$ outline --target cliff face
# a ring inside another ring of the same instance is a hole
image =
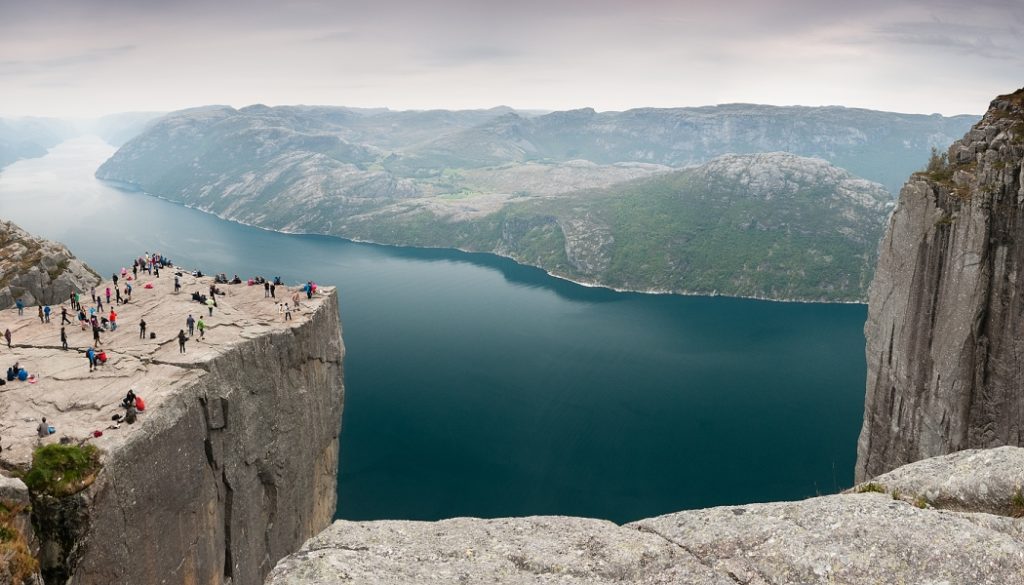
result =
[[[48,583],[67,576],[75,584],[202,583],[260,584],[276,561],[329,524],[335,511],[338,440],[343,399],[340,332],[336,296],[331,294],[307,322],[296,328],[270,333],[245,341],[208,362],[196,364],[202,375],[153,412],[145,433],[135,433],[132,440],[109,456],[96,484],[70,506],[66,501],[37,509],[38,523],[52,538],[43,545],[61,553],[42,558]]]
[[[1024,178],[1024,89],[1015,93],[995,99],[981,121],[948,151],[948,161],[934,160],[927,172],[915,174],[905,186],[881,246],[877,273],[869,291],[869,314],[866,326],[868,375],[864,422],[858,445],[857,478],[862,481],[911,461],[968,448],[1024,444],[1024,395],[1019,388],[1024,366]]]
[[[563,517],[484,519],[459,518],[437,522],[337,522],[280,563],[269,576],[268,585],[314,585],[334,583],[434,585],[468,583],[610,585],[614,583],[720,585],[761,585],[861,583],[959,583],[1013,585],[1024,584],[1024,523],[1014,517],[1024,513],[1019,489],[1024,476],[1024,448],[1006,447],[998,450],[965,452],[911,465],[849,493],[805,500],[686,511],[619,526],[606,521]]]
[[[10,221],[0,221],[0,310],[12,306],[19,297],[28,305],[45,304],[56,304],[66,301],[72,291],[87,291],[101,280],[95,272],[72,254],[64,245],[33,236]]]

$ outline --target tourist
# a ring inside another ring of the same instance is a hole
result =
[[[115,271],[112,275],[112,281],[115,288],[116,289],[117,288],[118,280],[119,279],[118,275]],[[124,271],[123,267],[122,269],[122,273]]]
[[[51,307],[48,305],[43,306],[44,323],[49,323],[50,321]]]
[[[37,433],[38,437],[43,438],[47,437],[50,433],[49,428],[46,417],[43,417],[40,423],[37,428]]]
[[[313,294],[313,285],[311,281],[308,281],[305,287],[305,288],[307,299],[311,299]]]
[[[216,305],[216,302],[212,296],[209,300],[208,298],[206,302],[209,312],[209,316],[213,316],[213,310]]]
[[[38,317],[40,320],[41,324],[44,323],[44,314],[42,306],[38,306]]]
[[[194,335],[195,320],[191,314],[189,314],[186,323],[189,333],[189,337],[195,336]]]
[[[123,299],[120,288],[115,286],[115,300],[118,305],[122,304],[123,300]]]
[[[105,292],[106,301],[108,305],[110,304],[111,296],[111,291],[110,287],[106,287]]]
[[[94,322],[92,327],[93,331],[94,345],[98,347],[101,345],[100,339],[100,335],[101,327],[96,324],[94,316]]]
[[[67,338],[65,329],[62,324],[60,331],[60,339],[63,349],[67,351],[68,347]]]
[[[293,292],[292,297],[293,305],[296,309],[300,308],[300,295],[298,290],[297,290]]]
[[[133,278],[137,279],[138,273],[138,265],[135,263],[133,263],[132,274],[133,272]]]
[[[104,309],[103,301],[101,297],[97,297],[97,308],[98,312],[103,313]]]
[[[89,371],[91,372],[95,370],[96,364],[96,355],[95,351],[93,347],[89,347],[86,352],[86,356],[88,360],[89,364]]]
[[[130,389],[125,397],[122,401],[122,407],[126,408],[130,406],[135,406],[136,400],[136,396],[134,392],[134,389]]]
[[[62,305],[61,308],[61,325],[68,324],[72,324],[68,317],[67,308]]]
[[[288,303],[285,303],[284,307],[285,317],[285,321],[287,321],[291,320],[291,308],[290,308]]]
[[[92,287],[91,289],[91,293],[92,301],[95,302],[97,298],[96,293],[95,287]]]
[[[155,263],[153,265],[153,275],[157,278],[159,278],[159,265]]]
[[[76,304],[75,292],[71,292],[69,296],[69,301],[73,310],[77,310],[78,308]]]
[[[146,323],[144,319],[140,319],[139,327],[140,329],[140,339],[144,339],[145,338],[146,330]]]
[[[5,331],[4,336],[7,344],[9,348],[11,348],[12,334],[9,328],[8,327]]]
[[[263,285],[264,285],[265,294],[265,298],[270,298],[270,285],[269,281],[264,281]]]
[[[197,327],[199,331],[201,340],[205,338],[205,333],[206,325],[201,316],[197,323]]]
[[[116,331],[117,325],[116,318],[117,320],[117,314],[112,307],[109,314],[109,318],[111,331]]]
[[[18,316],[23,316],[24,312],[24,305],[25,307],[24,301],[20,298],[16,300],[16,305],[18,312]]]
[[[179,344],[179,353],[185,353],[185,346],[186,338],[184,330],[179,330],[178,338]]]
[[[179,277],[175,274],[174,281],[174,292],[175,294],[179,293],[181,287]]]
[[[269,288],[270,288],[270,294],[271,298],[276,298],[275,292],[276,288],[276,285],[272,284],[271,284]]]

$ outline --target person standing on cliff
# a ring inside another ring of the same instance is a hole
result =
[[[178,338],[179,346],[179,353],[185,353],[185,346],[186,338],[184,330],[179,330]]]
[[[272,299],[276,299],[276,293],[275,295],[276,285],[272,284],[271,284],[269,288],[270,296]]]
[[[25,305],[23,299],[19,298],[16,302],[16,306],[18,310],[18,314],[19,316],[23,316],[24,312],[24,307]]]
[[[288,321],[292,319],[292,313],[288,303],[284,303],[284,309],[285,321]]]
[[[117,325],[117,314],[115,310],[111,308],[108,318],[110,322],[111,331],[116,331]]]
[[[9,328],[8,327],[5,331],[4,336],[7,344],[10,349],[11,347],[12,338],[12,334]]]
[[[38,306],[38,316],[40,320],[41,324],[44,323],[44,315],[42,305]]]
[[[189,333],[189,337],[195,336],[194,335],[195,320],[191,314],[189,314],[186,323]]]
[[[72,324],[68,316],[67,308],[62,305],[61,308],[61,325],[68,324]]]
[[[116,289],[117,288],[118,280],[119,279],[118,275],[115,271],[112,275],[112,281],[115,288]]]
[[[146,330],[146,323],[144,319],[140,319],[139,327],[140,329],[140,339],[144,339],[145,338]]]
[[[264,281],[263,286],[264,284],[265,298],[269,298],[270,296],[270,282],[268,281]]]
[[[63,349],[63,350],[67,350],[68,346],[66,332],[64,327],[62,324],[60,331],[60,339]]]
[[[44,323],[49,323],[50,321],[50,315],[52,311],[50,306],[46,305],[43,309],[44,319]]]
[[[181,288],[179,277],[175,274],[174,281],[174,293],[177,294],[180,292],[180,288]]]
[[[200,336],[201,340],[205,338],[205,333],[206,325],[201,316],[197,323],[197,327],[199,331]]]

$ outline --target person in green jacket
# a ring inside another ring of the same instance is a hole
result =
[[[199,331],[201,340],[205,338],[205,333],[206,325],[201,316],[197,323],[197,327]]]

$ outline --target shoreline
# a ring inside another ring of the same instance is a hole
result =
[[[603,289],[622,294],[639,294],[655,296],[672,296],[740,299],[767,302],[830,305],[858,305],[867,306],[867,301],[815,300],[792,298],[778,298],[754,295],[746,295],[651,289],[626,289],[596,282],[586,282],[551,272],[545,268],[531,264],[524,263],[512,257],[492,252],[469,250],[457,247],[439,246],[421,246],[387,243],[333,234],[276,229],[253,224],[166,197],[162,195],[151,193],[134,183],[112,179],[101,178],[93,174],[97,180],[131,192],[155,198],[209,215],[236,224],[269,232],[287,235],[328,237],[354,243],[394,248],[453,251],[471,255],[478,254],[509,260],[519,266],[533,268],[543,271],[547,276],[586,288]]]

